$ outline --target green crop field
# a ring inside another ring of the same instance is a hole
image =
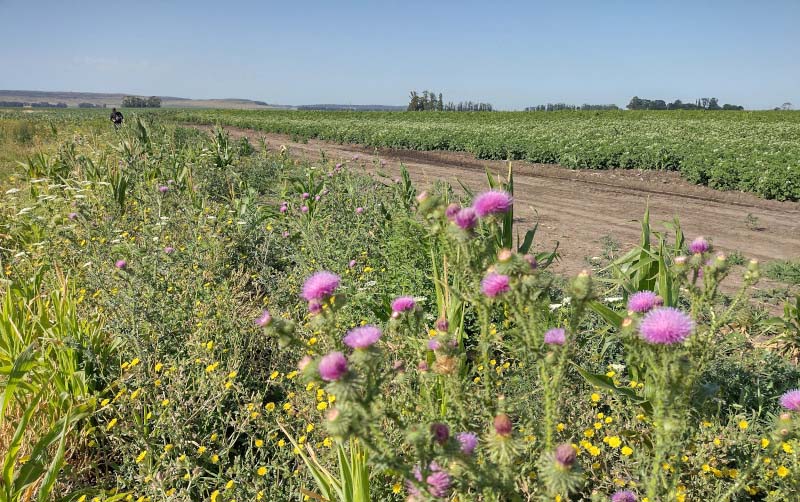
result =
[[[492,112],[470,113],[263,111],[208,110],[160,112],[180,123],[221,124],[310,138],[403,149],[464,151],[483,159],[522,159],[534,162],[560,164],[571,168],[602,169],[618,168],[671,170],[678,171],[689,181],[722,190],[737,190],[754,193],[765,198],[783,200],[800,200],[800,112],[607,111],[597,112]]]

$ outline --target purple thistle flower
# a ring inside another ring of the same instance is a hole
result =
[[[694,329],[694,323],[688,315],[677,309],[670,307],[661,307],[647,313],[641,322],[639,328],[640,333],[643,339],[650,343],[667,345],[682,342],[691,334]]]
[[[302,291],[302,298],[308,301],[315,300],[322,300],[332,295],[339,286],[340,282],[340,277],[332,272],[326,271],[320,271],[309,277],[304,283]]]
[[[321,196],[320,195],[316,195],[315,197],[315,201],[319,201],[321,198]]]
[[[462,432],[457,435],[457,439],[461,446],[461,452],[467,455],[471,455],[475,449],[478,442],[478,438],[476,434],[469,432]]]
[[[308,307],[310,314],[315,315],[321,312],[322,310],[322,302],[319,300],[312,300],[308,302]]]
[[[169,187],[165,185],[161,185],[159,186],[158,187],[158,191],[163,194],[169,191]]]
[[[341,169],[342,167],[342,163],[338,163],[335,165],[335,169]]]
[[[267,309],[264,309],[261,316],[255,320],[255,324],[260,327],[265,327],[270,325],[272,321],[272,317],[270,313]]]
[[[697,254],[706,252],[711,248],[708,242],[705,238],[701,236],[702,237],[698,237],[691,242],[689,246],[689,251],[694,254]]]
[[[429,366],[427,362],[425,361],[420,361],[417,366],[418,370],[422,372],[426,372],[429,371]]]
[[[304,205],[300,207],[300,209],[302,213],[308,213],[309,209],[308,206]]]
[[[444,318],[438,318],[435,324],[437,330],[443,332],[447,332],[449,328],[449,322]]]
[[[310,196],[310,194],[306,192],[304,192],[303,194],[302,192],[301,198],[304,200],[308,199]]]
[[[122,259],[115,261],[115,266],[117,269],[124,270],[127,268],[128,264],[126,260]]]
[[[436,443],[440,444],[444,444],[448,440],[450,435],[449,428],[446,424],[437,422],[430,424],[430,431],[432,438]]]
[[[285,205],[281,205],[279,210],[280,210],[281,213],[283,213],[287,212],[288,208],[288,206],[284,204]]]
[[[446,498],[451,485],[450,476],[435,462],[429,463],[429,469],[431,473],[425,480],[430,495],[436,498]],[[422,496],[417,486],[410,481],[406,481],[406,487],[411,500],[417,500]],[[422,474],[418,465],[413,470],[414,477],[418,482],[423,482]]]
[[[481,283],[481,291],[488,297],[493,298],[510,290],[509,283],[509,276],[491,272],[485,276]]]
[[[70,212],[67,217],[71,220],[75,220],[77,218],[78,214],[74,212]]]
[[[428,349],[434,351],[435,351],[441,348],[441,346],[440,342],[434,339],[430,339],[427,344]]]
[[[438,469],[438,465],[436,470],[426,478],[426,481],[430,495],[436,498],[447,498],[451,483],[450,475],[443,470]],[[433,463],[431,469],[433,470]]]
[[[354,349],[364,349],[369,347],[376,343],[380,338],[382,334],[381,330],[377,326],[371,325],[367,325],[351,329],[343,339],[343,342],[348,346]]]
[[[284,231],[282,234],[282,237],[285,238],[289,237],[289,235],[290,235],[288,231]]]
[[[577,456],[577,453],[575,449],[572,445],[564,443],[560,445],[556,448],[555,455],[555,459],[559,467],[566,469],[571,468],[575,461]]]
[[[553,328],[544,333],[544,343],[552,345],[564,345],[566,340],[566,331],[562,328]]]
[[[462,209],[461,208],[458,204],[454,203],[450,203],[447,207],[445,211],[445,215],[449,220],[453,221],[458,212]]]
[[[637,497],[632,491],[626,490],[622,490],[614,493],[611,497],[611,502],[637,502]]]
[[[501,214],[506,212],[512,207],[513,199],[509,193],[501,190],[492,190],[478,195],[473,202],[473,207],[477,215],[482,218],[494,214]]]
[[[800,412],[800,389],[795,389],[786,392],[781,396],[780,401],[780,405],[786,409],[792,411],[796,411]]]
[[[349,265],[348,263],[349,268],[353,268],[356,264],[356,260],[350,260]]]
[[[362,207],[357,207],[355,211],[357,215],[358,214],[362,214],[364,212],[364,208]]]
[[[536,257],[530,254],[525,254],[523,257],[524,260],[528,262],[532,270],[538,268],[538,263]]]
[[[464,230],[471,230],[476,226],[477,222],[477,216],[475,211],[472,207],[468,207],[460,210],[455,216],[453,222],[460,228]]]
[[[318,368],[321,378],[326,381],[338,381],[347,371],[347,361],[345,357],[342,353],[337,351],[338,352],[333,352],[321,358]]]
[[[663,299],[655,293],[651,291],[639,291],[630,296],[629,298],[627,307],[629,311],[640,313],[644,313],[649,311],[655,307],[663,305]]]
[[[402,296],[397,298],[393,301],[391,305],[392,311],[392,317],[397,317],[400,313],[407,312],[412,310],[417,306],[412,296]]]
[[[172,254],[175,250],[175,248],[171,246],[167,246],[163,250],[165,254]]]

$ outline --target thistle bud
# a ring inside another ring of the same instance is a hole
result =
[[[673,259],[673,268],[675,272],[680,273],[685,272],[687,268],[688,260],[686,256],[678,256]]]
[[[557,447],[555,453],[555,460],[558,467],[566,470],[571,469],[577,457],[577,453],[571,444],[564,443]]]
[[[449,438],[449,427],[445,424],[436,422],[430,425],[430,430],[431,436],[433,441],[441,445],[445,444]]]
[[[513,428],[511,420],[508,415],[503,413],[496,416],[493,423],[494,429],[496,433],[500,436],[506,437],[510,435]]]
[[[509,261],[512,257],[513,253],[510,249],[504,248],[498,252],[497,258],[500,263],[505,263]]]
[[[592,278],[587,270],[582,270],[572,282],[570,290],[573,298],[577,301],[581,301],[589,299],[592,294]]]

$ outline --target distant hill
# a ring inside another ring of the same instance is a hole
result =
[[[295,109],[302,110],[312,110],[335,111],[406,111],[407,107],[406,106],[384,105],[350,105],[328,104],[317,104],[313,105],[298,105]]]
[[[79,103],[87,103],[97,106],[120,107],[124,96],[137,94],[111,93],[59,92],[41,91],[10,90],[0,90],[0,101],[9,102],[38,103],[42,102],[57,103],[66,103],[68,107],[77,107]],[[212,108],[243,109],[293,109],[293,106],[271,104],[261,101],[234,98],[218,99],[192,99],[169,96],[160,96],[163,108]]]

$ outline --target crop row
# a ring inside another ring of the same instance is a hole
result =
[[[300,137],[399,149],[464,151],[483,159],[516,159],[586,169],[650,169],[679,171],[689,181],[722,190],[736,190],[754,193],[764,198],[800,201],[800,114],[789,112],[743,112],[739,113],[667,112],[465,113],[431,113],[251,111],[205,110],[201,111],[164,111],[174,120],[186,123],[229,125]]]

